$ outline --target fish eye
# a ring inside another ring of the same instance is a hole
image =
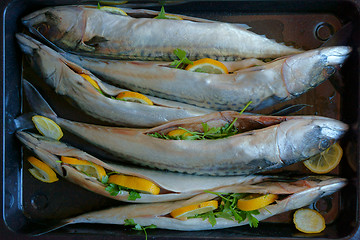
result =
[[[50,31],[50,26],[46,23],[43,23],[39,24],[36,28],[36,30],[42,34],[44,34],[48,33],[49,29]]]
[[[321,139],[319,143],[319,150],[324,151],[330,147],[331,145],[331,141],[328,139]]]

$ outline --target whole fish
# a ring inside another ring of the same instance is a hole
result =
[[[236,24],[202,21],[181,20],[177,21],[165,19],[143,18],[137,18],[115,14],[87,6],[60,6],[42,9],[26,16],[21,20],[29,29],[33,33],[43,37],[57,46],[65,50],[75,52],[83,55],[121,59],[156,60],[166,60],[177,59],[173,52],[177,47],[184,50],[188,53],[188,58],[192,60],[207,57],[220,60],[238,60],[244,58],[271,58],[298,53],[302,51],[278,43],[240,27]],[[128,13],[133,16],[134,11]]]
[[[24,34],[17,34],[16,36],[23,52],[25,53],[29,60],[33,69],[35,69],[44,80],[54,89],[56,93],[70,97],[75,103],[80,108],[88,114],[104,121],[123,126],[142,127],[152,127],[172,120],[202,115],[213,112],[212,110],[199,108],[191,105],[160,99],[155,97],[147,96],[154,105],[150,105],[133,102],[122,101],[115,99],[118,94],[127,90],[112,86],[103,82],[88,71],[66,59],[53,50],[30,37]],[[95,81],[100,88],[101,92],[97,90],[83,77],[79,74],[85,74]]]
[[[64,57],[78,64],[103,79],[125,88],[155,96],[217,110],[233,110],[237,111],[245,107],[248,102],[253,101],[247,110],[259,110],[297,97],[320,84],[330,77],[342,65],[349,55],[351,47],[337,46],[308,51],[258,66],[247,68],[228,74],[211,74],[188,71],[180,69],[170,68],[169,64],[164,63],[103,60],[96,58],[89,58],[63,53]]]
[[[154,170],[111,163],[99,159],[79,149],[73,147],[66,144],[37,134],[18,131],[16,134],[17,138],[28,148],[36,154],[39,158],[56,171],[56,173],[67,180],[91,191],[116,200],[131,202],[159,202],[179,200],[189,198],[199,194],[206,190],[216,191],[216,189],[235,184],[240,184],[245,187],[252,188],[254,184],[272,179],[276,179],[279,177],[271,176],[264,176],[258,175],[222,177],[189,175],[185,174]],[[134,200],[129,200],[129,192],[123,191],[113,197],[106,189],[106,185],[99,181],[95,178],[84,174],[71,165],[59,161],[61,156],[70,157],[82,160],[85,160],[103,167],[108,172],[123,174],[129,176],[134,176],[149,180],[158,186],[161,190],[158,195],[139,193],[141,197]]]
[[[170,122],[151,129],[140,129],[100,126],[71,121],[58,117],[49,107],[45,101],[33,87],[25,82],[24,87],[29,102],[36,113],[47,116],[52,119],[63,128],[106,151],[127,161],[146,166],[174,171],[199,174],[220,175],[250,174],[283,167],[308,158],[325,150],[341,137],[349,127],[340,121],[324,117],[314,116],[298,116],[286,117],[242,115],[236,112],[218,112],[197,117],[187,118]],[[148,134],[166,134],[181,127],[193,131],[200,131],[204,129],[205,122],[208,129],[225,126],[232,124],[238,129],[240,133],[226,138],[214,140],[170,140],[153,137]]]
[[[142,204],[135,204],[107,209],[83,214],[76,217],[65,220],[54,229],[70,224],[83,223],[112,224],[124,225],[125,221],[131,219],[137,224],[141,226],[147,226],[154,224],[157,228],[186,231],[213,230],[240,226],[249,224],[248,217],[240,222],[232,218],[215,217],[216,222],[213,227],[208,219],[196,218],[188,218],[184,220],[171,217],[169,213],[178,208],[200,203],[208,200],[217,199],[216,195],[209,193],[205,193],[186,200],[164,203]],[[332,194],[346,185],[346,179],[326,176],[312,176],[307,179],[286,183],[270,182],[264,185],[260,182],[258,190],[251,189],[250,192],[255,192],[263,194],[271,193],[282,196],[280,200],[263,208],[258,209],[259,215],[252,215],[259,221],[284,212],[304,207],[316,201],[322,197]],[[248,193],[246,188],[234,186],[220,189],[221,194],[226,193]]]

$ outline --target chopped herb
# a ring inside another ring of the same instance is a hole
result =
[[[129,190],[129,195],[128,200],[130,200],[134,201],[139,198],[141,198],[140,193],[136,191],[132,190],[130,192]]]
[[[103,176],[101,180],[101,181],[103,184],[107,184],[109,179],[109,176],[107,175],[105,176]]]
[[[100,3],[98,1],[97,8],[97,9],[101,9]]]
[[[189,60],[186,56],[186,52],[185,51],[178,48],[174,50],[174,54],[179,58],[179,60],[175,60],[169,65],[174,66],[176,67],[174,68],[180,68],[178,67],[182,64],[193,64],[193,62]]]
[[[121,186],[120,186],[116,184],[111,183],[106,186],[105,190],[110,193],[111,196],[116,196],[122,192],[122,191],[126,191],[129,193],[128,200],[134,201],[138,198],[141,198],[140,194],[138,191]],[[108,182],[108,179],[107,180]]]
[[[153,229],[157,228],[157,226],[153,224],[152,224],[148,226],[144,226],[146,227],[139,225],[141,224],[136,224],[134,220],[132,219],[125,219],[124,221],[124,225],[127,226],[135,226],[131,229],[141,231],[141,230],[144,231],[145,237],[146,240],[147,240],[147,234],[146,229]]]
[[[164,6],[162,6],[159,14],[157,14],[159,15],[153,18],[158,19],[168,19],[170,18],[166,17],[166,12],[165,14]]]
[[[208,219],[213,227],[216,223],[216,218],[222,218],[238,222],[239,223],[247,219],[251,227],[257,227],[259,221],[252,215],[257,215],[261,213],[257,210],[249,211],[243,211],[237,208],[237,203],[238,199],[244,198],[247,194],[241,193],[232,193],[232,194],[213,192],[209,191],[205,191],[205,192],[217,195],[221,198],[221,203],[217,209],[206,213],[197,215],[190,218],[202,218],[203,220]]]
[[[60,160],[58,160],[55,162],[62,163],[62,161]]]
[[[206,123],[202,123],[203,131],[204,132],[191,131],[187,129],[180,127],[177,128],[187,131],[186,132],[186,133],[190,133],[190,136],[187,136],[184,134],[175,137],[166,135],[158,132],[147,134],[150,136],[163,139],[170,140],[195,140],[214,139],[218,139],[225,138],[231,136],[232,136],[238,133],[238,130],[234,125],[238,118],[235,118],[230,124],[228,123],[221,127],[215,127],[209,128],[208,124]],[[252,102],[253,101],[249,101],[239,114],[241,115],[245,110]]]

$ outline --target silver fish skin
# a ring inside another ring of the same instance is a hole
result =
[[[100,77],[119,86],[162,98],[169,99],[219,111],[230,110],[238,111],[245,107],[249,101],[253,101],[246,110],[259,110],[297,97],[320,84],[334,74],[347,58],[351,51],[351,47],[343,46],[338,46],[312,50],[287,57],[259,66],[251,67],[228,74],[211,74],[194,72],[171,68],[163,63],[105,60],[82,57],[78,55],[63,53],[64,57],[80,65]]]
[[[186,206],[199,203],[213,199],[217,196],[213,194],[202,194],[187,200],[165,203],[143,204],[135,204],[126,206],[116,207],[100,211],[87,213],[64,221],[63,225],[81,223],[116,224],[123,225],[126,219],[133,219],[135,223],[145,226],[155,224],[158,228],[185,231],[190,231],[211,230],[242,226],[249,224],[247,219],[239,223],[237,221],[221,218],[216,218],[216,223],[213,227],[207,219],[195,218],[180,220],[175,218],[171,218],[168,214],[175,209]],[[343,178],[329,177],[325,176],[317,177],[307,180],[302,180],[292,183],[283,183],[282,185],[289,189],[295,186],[296,190],[285,192],[278,192],[278,183],[274,182],[269,184],[267,193],[284,194],[289,194],[286,198],[279,200],[274,204],[269,205],[264,208],[259,209],[260,214],[254,216],[257,220],[261,221],[272,216],[288,211],[304,207],[312,203],[325,196],[330,195],[339,190],[346,185],[347,180]],[[243,193],[235,188],[233,189],[227,188],[225,192],[236,193]],[[301,182],[305,186],[301,188],[298,187]],[[272,191],[274,186],[275,192]]]
[[[77,65],[67,60],[53,50],[30,37],[24,34],[17,34],[16,36],[23,52],[27,55],[33,69],[35,69],[44,80],[48,84],[54,89],[56,93],[70,97],[78,107],[90,115],[104,121],[123,126],[140,127],[153,127],[169,121],[183,118],[197,116],[213,112],[213,110],[205,109],[190,105],[167,100],[160,99],[155,97],[147,96],[155,105],[150,105],[116,100],[99,93],[89,82],[80,75],[81,73],[89,75],[99,86],[102,92],[109,96],[115,97],[120,93],[128,90],[112,86],[103,82],[88,71]]]
[[[58,6],[43,9],[30,14],[22,19],[23,24],[33,33],[43,37],[57,46],[67,51],[75,52],[83,55],[121,59],[154,60],[170,60],[178,58],[172,52],[178,48],[186,51],[189,59],[194,60],[207,57],[219,60],[237,60],[245,58],[273,58],[298,53],[302,51],[284,45],[256,34],[234,24],[218,22],[200,22],[187,20],[177,21],[164,19],[144,18],[136,18],[109,13],[92,7],[80,6]]]
[[[240,115],[236,112],[218,112],[197,117],[183,119],[170,122],[151,129],[139,129],[101,126],[71,121],[56,116],[39,94],[31,85],[24,84],[25,91],[30,104],[36,113],[43,114],[52,119],[63,128],[106,151],[125,160],[148,167],[188,173],[215,175],[246,175],[282,167],[303,160],[327,149],[347,131],[348,126],[340,121],[324,117],[314,116],[301,116],[285,117]],[[198,131],[203,129],[203,123],[207,123],[209,128],[220,127],[233,122],[237,117],[237,121],[233,125],[243,132],[226,138],[214,140],[166,140],[147,135],[155,132],[165,134],[172,130],[182,127],[192,131]]]
[[[62,177],[69,181],[98,194],[121,201],[142,203],[171,201],[191,198],[196,195],[201,194],[205,190],[215,191],[220,188],[233,185],[240,185],[249,191],[258,190],[260,186],[253,186],[255,184],[277,178],[278,177],[257,175],[243,176],[232,176],[226,177],[204,176],[190,175],[142,168],[111,163],[97,158],[81,150],[61,142],[44,137],[37,134],[19,131],[16,134],[17,138],[29,149],[35,153],[38,157],[53,169]],[[61,156],[72,157],[90,162],[101,166],[108,171],[126,175],[140,177],[151,181],[161,188],[162,192],[158,195],[140,193],[141,198],[134,200],[128,200],[129,192],[123,191],[115,196],[111,196],[105,189],[106,186],[93,177],[90,177],[80,172],[70,165],[59,162]]]

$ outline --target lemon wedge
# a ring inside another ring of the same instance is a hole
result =
[[[185,69],[186,70],[194,72],[198,72],[214,74],[228,74],[228,71],[226,66],[222,63],[218,61],[208,58],[204,58],[193,62],[193,64],[189,64]]]
[[[315,173],[322,174],[323,174],[327,173],[331,171],[339,164],[343,154],[343,151],[341,147],[337,142],[330,147],[326,150],[304,161],[303,164],[311,171]]]
[[[294,223],[296,228],[297,229],[302,232],[307,233],[319,233],[325,229],[325,221],[322,215],[316,211],[312,209],[299,209],[294,213],[293,220]]]
[[[100,90],[100,88],[97,82],[90,77],[89,75],[85,74],[78,74],[81,76],[89,82],[92,86],[98,90]]]
[[[100,10],[106,11],[107,12],[121,15],[126,16],[127,16],[127,13],[123,10],[119,8],[115,7],[107,6],[102,6],[104,7],[100,7]]]
[[[29,171],[35,178],[43,182],[50,183],[51,183],[55,182],[59,180],[57,177],[55,172],[46,164],[38,159],[34,157],[29,157],[28,160],[29,162],[33,167],[34,168],[30,168]]]
[[[276,194],[268,194],[262,195],[264,194],[251,194],[243,198],[238,200],[237,205],[237,207],[241,210],[246,211],[250,211],[259,209],[264,207],[274,202],[278,197]]]
[[[198,214],[200,214],[208,212],[214,210],[218,208],[218,201],[216,200],[212,200],[210,201],[204,202],[197,204],[187,206],[183,207],[174,210],[169,214],[174,218],[180,219],[182,220],[186,220],[186,218],[194,216]]]
[[[103,167],[93,163],[85,160],[81,160],[76,158],[70,157],[61,156],[61,159],[62,163],[65,163],[73,166],[78,170],[85,173],[90,176],[95,177],[100,181],[106,176],[106,172]]]
[[[153,105],[153,103],[150,99],[143,95],[139,93],[130,91],[126,91],[119,93],[116,98],[122,100],[134,102],[150,105]]]
[[[43,135],[50,138],[58,140],[63,136],[63,133],[60,127],[52,120],[46,117],[45,117],[37,115],[32,117],[32,120],[37,130]]]
[[[185,130],[181,129],[178,129],[170,131],[167,135],[171,137],[175,137],[186,136],[184,137],[188,136],[192,136],[193,135]]]
[[[160,193],[160,189],[157,185],[150,181],[146,179],[141,178],[134,176],[128,176],[124,175],[114,174],[115,175],[110,175],[108,182],[109,183],[117,184],[117,185],[136,190],[141,192],[150,194],[157,195]]]

